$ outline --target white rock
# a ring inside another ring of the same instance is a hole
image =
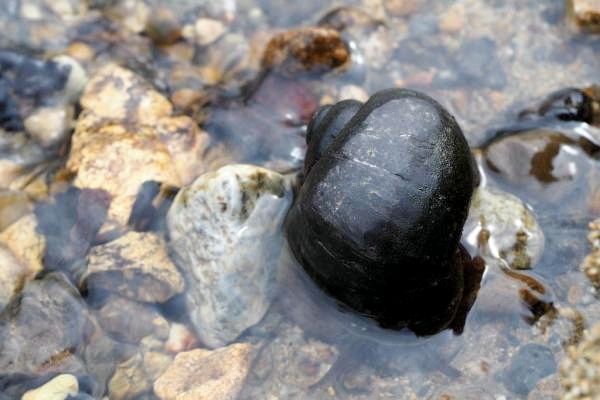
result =
[[[281,225],[292,200],[291,188],[282,175],[262,168],[246,165],[232,165],[204,174],[189,186],[182,189],[177,196],[167,218],[172,247],[177,264],[187,277],[188,287],[186,298],[192,322],[202,342],[213,348],[225,345],[237,338],[244,330],[258,322],[268,309],[274,289],[277,264],[282,245]]]
[[[69,395],[76,396],[79,390],[78,382],[75,376],[68,374],[63,374],[54,378],[45,384],[35,389],[28,391],[22,396],[21,400],[65,400]]]
[[[475,191],[472,201],[468,219],[463,230],[463,237],[466,237],[468,244],[483,251],[484,255],[503,260],[513,269],[531,269],[541,257],[544,247],[544,235],[532,212],[521,200],[514,196],[495,189],[480,187]]]
[[[356,85],[348,84],[350,85],[345,85],[341,88],[338,96],[340,101],[342,100],[351,99],[356,100],[362,102],[366,102],[369,97],[367,93],[360,87]]]

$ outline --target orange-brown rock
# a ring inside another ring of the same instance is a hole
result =
[[[308,72],[323,73],[342,66],[350,62],[351,57],[349,48],[338,31],[329,28],[309,27],[287,31],[277,34],[270,40],[263,55],[262,63],[263,68],[276,70],[284,75],[293,75],[297,73]]]

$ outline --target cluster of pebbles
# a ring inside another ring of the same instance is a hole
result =
[[[179,1],[139,0],[6,0],[0,11],[0,271],[0,399],[209,399],[306,398],[325,399],[424,398],[441,399],[554,398],[592,399],[598,392],[598,329],[593,323],[599,316],[598,222],[587,225],[600,213],[600,105],[598,39],[600,4],[593,0],[503,2],[408,0],[305,1],[285,4],[272,0]],[[471,146],[482,181],[473,198],[461,242],[475,262],[468,309],[450,329],[422,341],[383,330],[342,311],[296,272],[281,229],[295,196],[306,149],[305,128],[318,106],[349,99],[365,102],[374,91],[390,87],[411,87],[427,92],[455,115]]]

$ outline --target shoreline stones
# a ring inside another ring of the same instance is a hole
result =
[[[383,326],[398,329],[407,328],[425,333],[432,333],[431,321],[443,329],[454,317],[446,308],[457,308],[462,292],[462,267],[454,259],[477,177],[473,159],[466,141],[455,119],[430,97],[410,90],[392,89],[376,93],[344,124],[348,116],[337,118],[336,105],[317,112],[307,134],[309,149],[306,159],[315,161],[312,167],[308,166],[306,179],[286,220],[286,233],[292,252],[310,277],[323,289],[339,301],[354,310],[372,317]]]
[[[233,341],[246,329],[259,321],[268,309],[274,290],[276,268],[283,241],[280,231],[284,217],[292,200],[291,188],[282,175],[262,168],[248,165],[231,165],[203,175],[188,187],[184,187],[177,195],[166,219],[171,240],[170,244],[177,264],[187,278],[188,288],[185,296],[191,319],[201,341],[212,348],[220,347]]]

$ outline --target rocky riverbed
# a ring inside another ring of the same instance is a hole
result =
[[[442,0],[369,0],[280,2],[272,0],[3,0],[0,10],[0,258],[0,399],[211,399],[600,399],[600,74],[600,3],[596,0]],[[316,287],[294,260],[281,228],[303,178],[307,125],[317,107],[348,99],[365,102],[376,91],[392,87],[417,89],[433,97],[454,115],[472,149],[481,182],[475,192],[461,239],[465,292],[446,330],[427,337],[383,328],[337,304]]]

